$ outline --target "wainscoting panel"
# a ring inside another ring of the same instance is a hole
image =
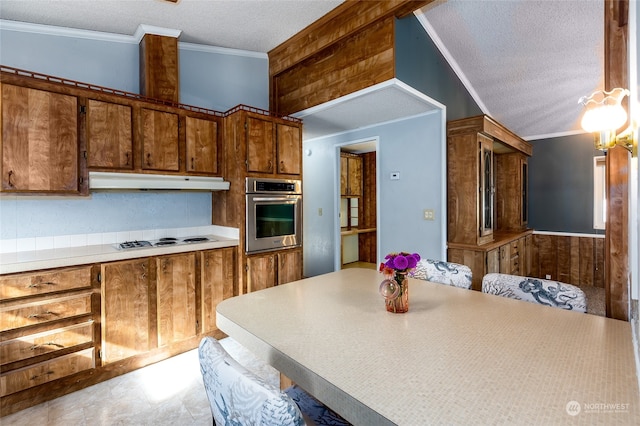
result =
[[[587,236],[586,237],[538,234],[533,233],[532,276],[542,278],[547,278],[547,274],[551,279],[585,288],[590,286],[604,288],[604,238]]]

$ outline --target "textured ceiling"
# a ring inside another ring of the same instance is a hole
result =
[[[527,139],[582,132],[579,125],[582,109],[577,102],[579,98],[603,87],[604,67],[604,6],[602,1],[585,0],[525,1],[471,1],[452,0],[423,9],[416,14],[432,36],[485,113],[490,115],[519,135]]]
[[[484,111],[518,134],[528,139],[581,132],[578,124],[581,112],[577,99],[603,86],[603,0],[497,0],[450,0],[445,2],[438,1],[418,11],[416,15]],[[120,34],[133,35],[140,24],[182,30],[180,41],[266,53],[334,8],[343,1],[315,0],[180,0],[176,3],[158,0],[0,0],[0,19],[12,20]],[[365,106],[368,113],[363,115],[363,106],[347,96],[345,106],[331,105],[337,111],[329,122],[330,109],[318,109],[318,119],[308,114],[304,121],[317,127],[308,131],[317,135],[322,124],[326,135],[337,129],[356,128],[372,124],[375,119],[386,121],[398,118],[398,111],[403,111],[404,106],[398,103],[396,91],[376,93]],[[416,100],[410,97],[406,101],[409,106]],[[384,93],[392,94],[392,98],[385,100]],[[398,109],[387,108],[391,101]],[[409,107],[406,114],[413,114]]]
[[[140,24],[182,30],[179,41],[259,52],[269,51],[324,15],[342,2],[334,0],[180,0],[176,3],[162,0],[0,0],[0,18],[11,20],[128,35],[133,35]]]
[[[427,97],[398,80],[393,79],[351,94],[334,101],[317,106],[293,115],[304,120],[303,133],[305,140],[327,135],[365,127],[424,114],[440,109],[440,105],[435,104]]]

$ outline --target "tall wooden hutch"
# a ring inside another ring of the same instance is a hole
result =
[[[489,116],[482,115],[448,122],[447,129],[447,139],[448,261],[469,265],[473,274],[472,289],[481,290],[482,277],[487,273],[498,272],[519,275],[531,274],[532,231],[527,228],[528,180],[528,159],[532,153],[532,146]]]

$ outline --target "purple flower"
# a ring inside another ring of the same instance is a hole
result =
[[[416,258],[415,254],[413,254],[406,257],[406,258],[408,262],[408,268],[411,269],[415,268],[417,264],[418,260]]]
[[[416,259],[416,263],[420,261],[421,258],[419,254],[417,253],[413,253],[412,256]]]
[[[396,270],[403,270],[407,268],[409,264],[409,260],[405,256],[401,255],[397,255],[393,261]]]

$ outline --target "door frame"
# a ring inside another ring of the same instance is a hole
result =
[[[340,158],[341,149],[348,146],[369,142],[375,144],[375,150],[362,152],[376,152],[376,245],[376,265],[380,259],[380,235],[379,231],[380,227],[380,165],[379,146],[379,136],[373,136],[365,138],[353,140],[334,145],[334,189],[336,208],[334,212],[334,222],[336,225],[334,231],[334,271],[342,270],[342,260],[340,226],[340,218],[341,194],[340,181],[341,177]]]

